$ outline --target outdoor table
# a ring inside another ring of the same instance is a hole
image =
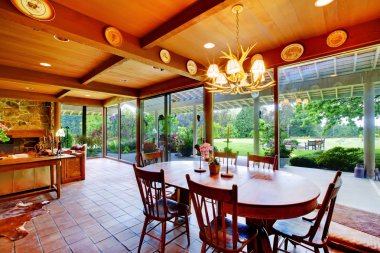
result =
[[[169,162],[151,164],[142,169],[152,171],[159,171],[163,168],[165,175],[165,183],[183,190],[188,191],[188,187],[185,175],[189,174],[191,179],[199,183],[210,186],[220,188],[231,189],[233,184],[238,185],[238,216],[246,218],[247,224],[253,224],[259,220],[265,222],[269,220],[285,219],[298,217],[309,213],[315,209],[317,205],[317,200],[320,194],[319,188],[313,183],[301,176],[282,171],[263,170],[256,168],[241,166],[231,166],[228,171],[234,174],[234,177],[228,178],[221,177],[220,174],[210,176],[207,163],[203,161],[202,166],[208,170],[202,173],[195,172],[194,169],[198,169],[200,165],[199,161],[173,161]],[[272,252],[268,236],[264,227],[261,227],[258,242],[259,252]],[[226,168],[222,166],[221,173],[225,172]]]

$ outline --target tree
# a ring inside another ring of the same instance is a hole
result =
[[[236,118],[236,120],[234,124],[236,128],[238,133],[238,137],[242,138],[246,138],[250,137],[250,133],[252,132],[253,128],[253,107],[243,107],[241,111],[238,114]]]
[[[296,113],[299,113],[302,109],[306,111],[307,116],[304,120],[308,119],[317,124],[321,124],[323,120],[326,120],[326,123],[324,127],[324,132],[336,125],[342,124],[345,119],[349,125],[354,125],[357,119],[361,120],[363,117],[363,108],[364,106],[362,97],[350,97],[348,98],[340,98],[329,100],[323,100],[313,101],[303,107],[304,108],[298,107],[296,109]],[[375,110],[376,116],[380,116],[380,96],[378,95],[375,99]]]

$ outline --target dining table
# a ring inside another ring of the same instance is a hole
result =
[[[222,177],[220,174],[226,172],[226,166],[222,166],[219,174],[210,174],[208,168],[208,162],[192,161],[171,161],[159,163],[151,164],[142,169],[149,171],[157,171],[164,170],[165,180],[165,184],[178,188],[181,194],[187,196],[186,198],[181,198],[182,203],[188,201],[188,187],[185,174],[189,174],[192,180],[201,184],[218,188],[231,189],[235,183],[238,187],[238,197],[237,212],[239,217],[246,217],[246,224],[258,226],[259,233],[256,248],[260,253],[272,252],[272,250],[265,224],[272,224],[279,219],[288,219],[303,216],[315,210],[320,192],[319,188],[309,180],[299,175],[279,170],[262,169],[252,166],[248,167],[244,166],[229,166],[228,171],[234,177]],[[206,169],[205,173],[195,172],[200,168]],[[253,247],[250,245],[249,250]]]

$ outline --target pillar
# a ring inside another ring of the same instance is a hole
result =
[[[139,155],[141,152],[141,146],[142,148],[141,141],[141,120],[142,116],[140,98],[137,98],[136,101],[136,161],[138,166],[141,166],[140,162]]]
[[[54,136],[61,127],[61,102],[54,102]]]
[[[260,113],[260,104],[259,97],[257,97],[253,98],[253,140],[254,141],[253,146],[253,154],[255,155],[259,155],[259,135]]]
[[[107,154],[106,155],[107,145],[107,123],[106,125],[107,119],[107,108],[105,107],[103,107],[103,115],[102,134],[103,132],[102,137],[102,155],[104,158]]]
[[[206,138],[206,142],[211,144],[212,146],[213,144],[213,108],[214,100],[213,93],[210,92],[204,88],[204,114],[205,128]]]
[[[364,138],[364,164],[367,174],[367,178],[374,178],[375,160],[375,95],[374,82],[370,81],[364,84],[363,102],[364,104],[364,130],[363,134]]]
[[[196,105],[193,105],[193,146],[197,144],[197,116]],[[193,149],[193,155],[196,155],[196,151],[197,150]]]

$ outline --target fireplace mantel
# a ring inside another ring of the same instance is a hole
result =
[[[7,131],[7,135],[12,138],[39,138],[45,136],[46,136],[46,130],[42,129],[36,129],[32,130],[9,130]]]

